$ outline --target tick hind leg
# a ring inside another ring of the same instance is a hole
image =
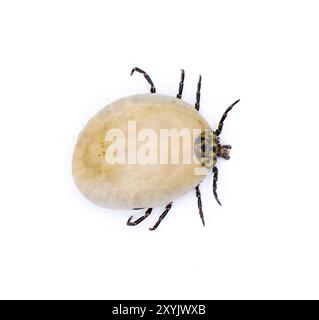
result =
[[[144,75],[145,78],[150,85],[151,86],[150,91],[152,93],[156,93],[156,90],[154,85],[153,82],[148,74],[143,70],[137,67],[133,68],[131,72],[131,77],[135,71],[140,73]]]
[[[154,208],[149,208],[145,211],[144,216],[143,216],[134,221],[131,221],[133,217],[133,216],[130,217],[127,222],[127,225],[131,226],[135,226],[137,225],[147,218],[151,213],[153,209]]]
[[[166,207],[164,211],[160,216],[158,220],[154,226],[150,228],[148,229],[152,231],[153,231],[158,227],[161,222],[165,217],[170,210],[172,206],[173,202],[170,202]]]
[[[185,72],[182,68],[181,70],[181,78],[180,80],[178,93],[176,97],[179,99],[181,99],[183,91],[184,83],[185,76]]]

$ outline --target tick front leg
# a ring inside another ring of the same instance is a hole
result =
[[[153,208],[149,208],[145,211],[144,216],[143,216],[139,218],[135,221],[131,221],[133,217],[133,216],[130,217],[127,222],[127,225],[131,226],[135,226],[137,225],[147,218],[151,213]]]
[[[213,193],[216,200],[219,205],[221,206],[221,203],[218,198],[217,192],[217,188],[218,174],[218,170],[216,166],[214,166],[213,169]]]
[[[143,74],[148,83],[151,85],[150,92],[152,93],[156,93],[156,90],[154,85],[153,82],[148,74],[143,70],[137,67],[133,68],[131,72],[131,77],[135,71]]]
[[[224,122],[227,117],[229,111],[231,111],[234,106],[241,100],[239,99],[237,100],[232,104],[228,107],[222,116],[218,125],[218,129],[215,132],[216,136],[219,136],[221,134],[223,127]]]
[[[179,90],[177,96],[178,99],[181,99],[184,85],[185,73],[183,69],[181,69],[181,77],[179,85]]]
[[[170,202],[166,207],[164,211],[160,216],[158,220],[154,226],[150,228],[148,229],[152,231],[154,230],[158,227],[161,222],[165,217],[170,210],[172,206],[173,202]]]
[[[202,208],[201,194],[200,192],[199,185],[197,185],[195,189],[196,191],[196,195],[198,202],[198,206],[199,214],[203,224],[204,227],[205,225],[204,216]]]

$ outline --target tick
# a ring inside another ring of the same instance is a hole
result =
[[[112,102],[91,118],[79,136],[74,150],[72,167],[75,183],[82,194],[92,202],[102,207],[114,209],[145,209],[145,214],[133,221],[133,215],[128,219],[127,225],[136,226],[150,215],[154,207],[166,206],[155,225],[149,230],[155,230],[171,209],[175,199],[195,188],[199,213],[203,226],[205,224],[199,185],[210,172],[213,176],[212,190],[217,203],[221,205],[217,193],[218,170],[216,165],[218,158],[229,159],[230,145],[221,144],[219,137],[222,132],[224,122],[229,112],[239,101],[238,99],[226,109],[218,124],[217,129],[213,130],[208,123],[199,113],[201,92],[201,75],[198,80],[195,107],[182,100],[185,73],[182,69],[177,96],[172,96],[157,94],[153,82],[148,74],[140,68],[134,68],[131,73],[137,72],[143,74],[150,86],[150,93],[130,96]]]

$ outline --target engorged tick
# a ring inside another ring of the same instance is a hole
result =
[[[143,216],[134,221],[132,215],[127,222],[128,226],[136,226],[150,215],[154,207],[165,205],[165,209],[154,226],[149,230],[155,230],[170,210],[175,199],[195,188],[200,218],[205,226],[199,185],[209,172],[213,172],[213,193],[217,203],[221,205],[217,195],[218,170],[216,166],[218,158],[229,159],[229,151],[232,146],[220,144],[219,137],[222,131],[224,122],[229,112],[240,100],[237,100],[227,108],[220,120],[216,130],[212,130],[208,123],[199,113],[200,103],[201,79],[200,75],[197,87],[195,108],[181,99],[183,91],[185,73],[182,69],[177,97],[157,94],[153,82],[147,73],[139,68],[134,68],[131,73],[137,72],[142,73],[151,87],[149,94],[141,94],[125,97],[110,104],[103,109],[92,118],[78,137],[73,156],[73,174],[75,182],[82,194],[94,203],[103,207],[114,209],[143,209],[147,208]],[[186,143],[173,146],[173,140],[177,143],[186,131],[199,133]],[[171,150],[163,142],[163,137],[166,132],[171,142]],[[189,160],[180,163],[181,154]],[[111,143],[112,138],[117,137],[116,145]],[[191,148],[187,148],[191,143]]]

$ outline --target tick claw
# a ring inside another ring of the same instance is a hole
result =
[[[133,217],[133,215],[128,219],[127,224],[128,225],[133,225],[131,222],[131,221]]]

